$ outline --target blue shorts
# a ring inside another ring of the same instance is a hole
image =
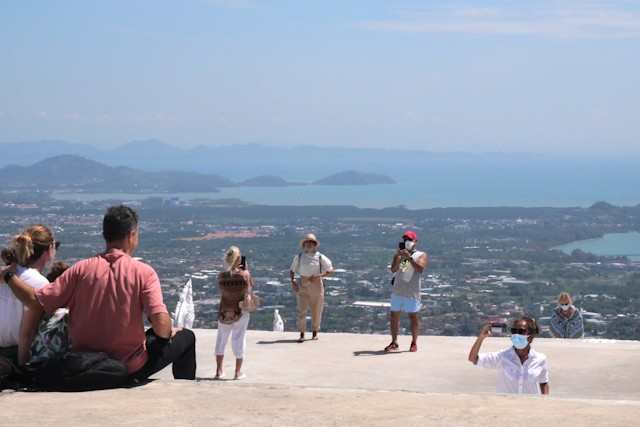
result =
[[[420,311],[422,306],[421,301],[414,298],[406,297],[392,294],[390,304],[390,311],[395,312],[416,313]]]

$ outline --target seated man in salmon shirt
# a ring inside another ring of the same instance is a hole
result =
[[[171,319],[164,303],[159,279],[152,267],[133,258],[139,242],[138,213],[125,205],[108,208],[103,221],[103,236],[106,242],[106,251],[93,257],[77,262],[55,281],[36,291],[15,276],[11,267],[0,271],[0,283],[6,282],[20,301],[29,309],[30,316],[39,319],[45,312],[51,314],[61,307],[69,308],[69,334],[74,352],[102,352],[125,365],[131,380],[143,380],[171,364],[175,379],[196,379],[195,335],[189,330],[173,330]],[[151,322],[151,329],[145,334],[143,316]],[[29,322],[35,328],[38,320]]]

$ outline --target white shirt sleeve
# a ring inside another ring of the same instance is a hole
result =
[[[542,370],[540,374],[538,379],[538,383],[542,384],[550,382],[549,381],[549,374],[547,361],[546,358],[542,364]]]
[[[501,352],[494,352],[490,353],[479,353],[478,358],[477,366],[483,368],[492,369],[496,369],[500,366],[501,356]]]
[[[320,261],[322,265],[322,272],[324,273],[331,272],[333,271],[333,267],[332,263],[330,259],[324,255],[320,255]]]
[[[299,273],[300,262],[299,261],[299,255],[297,255],[295,256],[294,257],[290,268],[290,272],[291,271],[295,273]]]

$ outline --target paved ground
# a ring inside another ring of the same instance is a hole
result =
[[[527,419],[540,423],[548,422],[554,425],[602,425],[631,426],[640,418],[640,349],[639,342],[614,342],[539,340],[534,343],[537,349],[547,354],[550,360],[552,399],[497,396],[493,394],[495,373],[472,367],[465,359],[472,338],[421,337],[420,352],[385,355],[378,351],[388,343],[385,336],[340,334],[322,335],[319,342],[294,343],[295,336],[266,332],[250,332],[246,368],[249,377],[241,382],[211,380],[214,372],[213,349],[216,331],[198,330],[198,382],[172,381],[167,370],[159,374],[160,380],[136,389],[73,394],[51,393],[3,393],[0,397],[0,425],[118,425],[122,424],[257,425],[389,425],[395,421],[405,425],[513,425]],[[506,339],[492,338],[487,341],[486,350],[496,350],[509,345]],[[232,371],[233,358],[230,353],[226,364],[229,375]],[[405,337],[401,344],[407,348],[410,340]]]

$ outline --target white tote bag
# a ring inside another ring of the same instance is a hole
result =
[[[195,309],[193,301],[192,288],[192,281],[190,278],[181,292],[180,297],[173,315],[173,319],[174,327],[192,329],[195,318]]]

